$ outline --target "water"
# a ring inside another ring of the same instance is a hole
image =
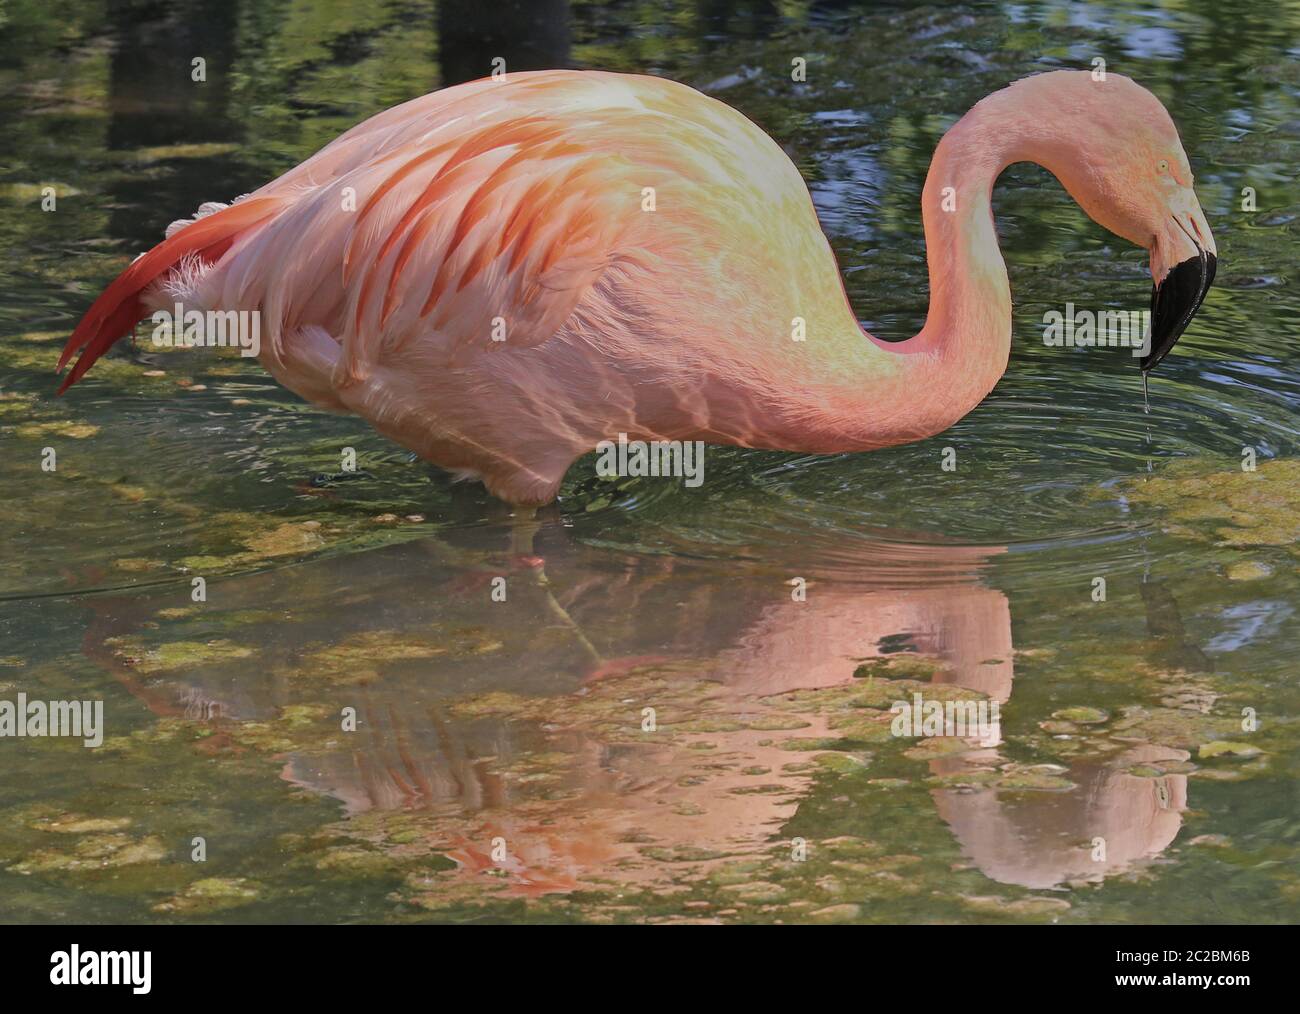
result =
[[[1294,288],[1300,8],[1207,0],[1141,15],[1120,4],[539,4],[485,23],[473,4],[331,2],[11,5],[0,28],[0,351],[0,513],[0,698],[103,700],[108,738],[99,750],[58,739],[6,739],[0,791],[0,916],[8,920],[539,920],[1279,922],[1297,917],[1296,559],[1298,346]],[[1011,368],[990,398],[951,430],[918,445],[834,458],[710,448],[702,489],[654,479],[605,481],[584,458],[539,522],[540,572],[511,556],[508,511],[475,487],[457,486],[352,420],[312,410],[240,358],[121,347],[57,402],[51,371],[63,338],[100,288],[174,219],[260,186],[366,115],[445,83],[480,75],[501,54],[509,67],[571,65],[663,74],[702,87],[744,111],[781,142],[806,176],[862,321],[884,339],[919,330],[927,300],[918,197],[941,132],[981,96],[1029,72],[1105,60],[1156,91],[1178,122],[1220,250],[1218,282],[1188,334],[1152,378],[1150,415],[1128,350],[1056,350],[1041,344],[1042,313],[1064,305],[1141,310],[1148,296],[1145,256],[1090,223],[1041,169],[1019,165],[1003,176],[994,201],[1016,302]],[[891,737],[889,704],[918,690],[1000,704],[999,742]],[[787,68],[805,56],[809,81],[792,90]],[[207,59],[207,82],[189,82],[193,57]],[[342,472],[341,448],[355,448],[360,471]],[[40,210],[43,185],[58,193],[57,211]],[[206,602],[191,601],[194,575],[206,577]],[[1255,188],[1257,211],[1241,211],[1241,188]],[[507,577],[507,602],[490,601],[497,576]],[[45,446],[57,451],[57,471],[40,471]]]

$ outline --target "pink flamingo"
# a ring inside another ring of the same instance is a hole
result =
[[[475,81],[415,99],[363,121],[287,174],[228,206],[204,205],[194,220],[173,223],[166,240],[134,261],[89,309],[66,344],[59,367],[81,352],[64,389],[155,307],[261,311],[263,364],[283,385],[323,407],[359,414],[386,436],[522,508],[550,502],[572,462],[605,439],[683,440],[818,453],[862,451],[918,440],[948,428],[987,396],[1007,367],[1012,328],[1011,295],[990,209],[992,186],[1006,165],[1025,160],[1047,167],[1094,221],[1151,252],[1153,345],[1140,363],[1144,375],[1178,341],[1214,277],[1216,250],[1176,128],[1158,98],[1121,75],[1062,71],[1030,77],[986,97],[946,133],[935,153],[922,196],[931,299],[925,328],[910,340],[889,344],[864,333],[854,315],[803,179],[779,146],[739,112],[684,85],[650,77],[548,70]]]

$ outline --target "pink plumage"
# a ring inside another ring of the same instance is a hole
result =
[[[290,172],[229,207],[198,217],[135,262],[97,300],[72,334],[59,365],[81,352],[65,388],[149,311],[180,298],[187,308],[260,311],[264,340],[260,361],[285,386],[323,407],[356,413],[388,436],[440,466],[482,479],[493,494],[523,506],[549,502],[574,459],[623,432],[633,439],[688,440],[810,452],[868,450],[923,438],[946,428],[984,399],[1006,368],[1011,338],[1011,298],[989,206],[993,182],[1010,161],[1033,160],[1053,171],[1089,214],[1120,235],[1149,247],[1157,284],[1178,264],[1214,248],[1176,131],[1159,100],[1118,74],[1099,83],[1085,72],[1055,72],[1022,81],[983,100],[944,137],[931,166],[922,208],[930,266],[931,309],[922,333],[905,342],[879,342],[859,327],[803,180],[784,151],[742,114],[685,86],[653,77],[547,70],[473,82],[415,99],[362,122]]]

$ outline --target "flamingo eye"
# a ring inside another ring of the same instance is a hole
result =
[[[1158,162],[1158,170],[1162,173],[1168,172],[1170,167],[1168,160],[1163,159]]]

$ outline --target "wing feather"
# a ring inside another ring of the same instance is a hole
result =
[[[681,85],[649,78],[569,72],[515,75],[509,87],[481,81],[424,96],[365,121],[254,196],[290,196],[289,206],[237,257],[224,277],[224,306],[262,306],[272,349],[279,351],[280,335],[294,328],[319,327],[342,345],[333,383],[344,386],[362,379],[398,350],[418,342],[420,363],[460,365],[482,354],[540,346],[558,332],[612,264],[624,257],[651,260],[668,244],[716,232],[756,211],[735,205],[732,165],[756,162],[749,122]],[[649,216],[641,210],[643,187],[677,195],[668,215]]]

